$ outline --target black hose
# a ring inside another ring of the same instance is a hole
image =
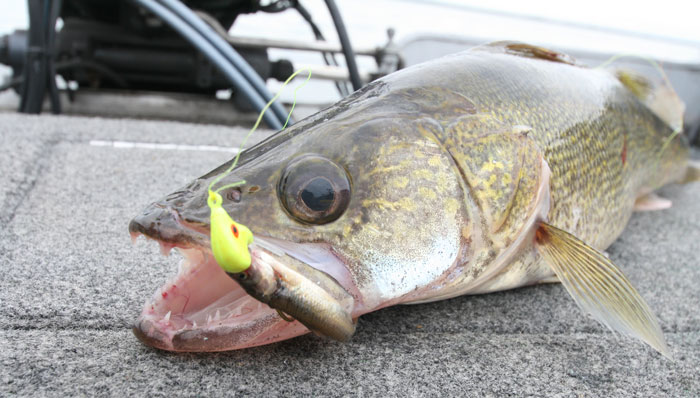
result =
[[[57,114],[61,114],[61,104],[56,83],[56,68],[54,62],[54,55],[56,32],[56,22],[59,16],[61,8],[62,0],[51,0],[51,4],[48,19],[47,34],[46,45],[47,53],[45,54],[47,66],[47,84],[49,89],[49,93],[51,101],[51,105],[52,113]]]
[[[265,83],[258,74],[237,51],[206,23],[188,7],[178,0],[156,0],[167,7],[182,20],[187,23],[205,39],[237,69],[264,100],[266,104],[273,96],[269,91]],[[287,112],[279,102],[274,102],[270,107],[271,110],[277,117],[281,124],[287,119]]]
[[[44,98],[48,89],[52,112],[57,114],[61,112],[61,107],[55,80],[55,68],[53,61],[56,32],[55,25],[61,9],[61,0],[28,0],[28,6],[30,27],[27,42],[26,58],[22,76],[21,100],[19,112],[39,114],[43,107]]]
[[[43,99],[45,95],[46,81],[46,59],[43,55],[43,52],[46,47],[44,29],[43,17],[45,14],[48,18],[48,13],[44,13],[41,0],[28,0],[29,22],[29,31],[27,39],[27,48],[26,59],[23,72],[24,80],[21,91],[21,99],[19,111],[26,113],[40,113],[43,103]]]
[[[335,4],[334,0],[326,0],[327,7],[336,27],[336,28],[346,61],[347,66],[351,82],[354,90],[359,90],[363,85],[362,81],[361,81],[353,50],[350,42],[341,16],[336,4]]]
[[[297,11],[310,26],[316,40],[322,41],[326,41],[325,37],[314,21],[311,15],[305,7],[301,3],[297,1],[294,6]],[[333,66],[339,66],[334,53],[330,52],[322,52],[322,57],[326,65]],[[335,86],[342,97],[346,97],[350,92],[345,81],[336,81]]]
[[[291,7],[295,6],[298,2],[297,0],[279,0],[266,6],[260,6],[258,10],[269,13],[277,13],[282,12]]]
[[[242,94],[246,96],[252,105],[258,110],[262,110],[266,103],[262,96],[255,90],[248,80],[244,78],[240,71],[233,67],[225,57],[208,41],[198,32],[169,9],[157,2],[152,0],[131,0],[136,4],[148,10],[165,22],[172,28],[179,33],[196,48],[206,56],[227,78]],[[282,123],[274,112],[267,113],[263,116],[268,125],[274,129],[278,130],[282,128]]]

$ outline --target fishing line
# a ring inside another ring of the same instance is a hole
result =
[[[292,106],[282,129],[283,131],[288,124],[292,113],[295,108],[298,90],[306,85],[311,77],[311,68],[305,68],[295,72],[286,80],[278,92],[262,109],[254,125],[244,138],[237,153],[228,169],[217,177],[209,184],[207,204],[210,209],[210,241],[212,252],[217,263],[226,273],[237,274],[246,271],[251,265],[251,256],[248,247],[253,241],[253,234],[245,225],[237,223],[233,220],[223,207],[223,200],[219,192],[225,189],[245,184],[245,180],[225,185],[214,190],[214,186],[222,179],[231,173],[237,165],[243,148],[248,139],[258,127],[266,111],[281,94],[282,90],[298,75],[304,70],[308,70],[308,75],[306,80],[294,90],[294,98]]]
[[[601,69],[606,67],[610,65],[618,60],[622,58],[636,58],[644,60],[657,70],[666,83],[671,87],[672,86],[665,72],[659,63],[655,60],[649,57],[641,55],[633,54],[627,54],[623,53],[623,54],[614,55],[604,62],[593,69]]]
[[[272,104],[272,103],[278,99],[281,94],[283,89],[298,75],[302,72],[306,70],[308,73],[306,80],[301,84],[295,88],[292,106],[288,114],[285,122],[281,130],[284,130],[288,124],[297,102],[297,92],[307,84],[311,77],[311,68],[304,68],[295,72],[285,81],[280,89],[277,93],[262,109],[254,125],[244,138],[234,159],[230,167],[222,174],[218,176],[210,183],[208,190],[212,191],[213,186],[226,176],[231,173],[236,166],[243,148],[248,139],[258,127],[265,113]],[[224,185],[213,192],[218,193],[226,188],[230,188],[245,184],[244,180],[232,184]]]

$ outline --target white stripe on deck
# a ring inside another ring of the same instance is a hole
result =
[[[169,144],[159,143],[139,142],[92,140],[88,143],[92,146],[110,147],[122,149],[151,149],[166,150],[189,151],[201,151],[220,152],[239,153],[237,148],[218,146],[206,145]]]

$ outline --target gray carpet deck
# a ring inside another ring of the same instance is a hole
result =
[[[90,140],[115,140],[200,145],[233,145],[246,130],[179,123],[50,116],[34,117],[0,113],[0,384],[0,396],[136,395],[215,396],[372,396],[376,395],[477,396],[647,396],[700,397],[700,183],[667,187],[660,193],[675,202],[671,210],[635,214],[623,235],[609,250],[612,259],[619,264],[656,312],[676,360],[671,362],[631,339],[617,337],[581,313],[560,285],[545,285],[480,296],[463,297],[431,304],[388,308],[362,317],[356,334],[349,343],[337,343],[309,335],[268,346],[218,354],[172,354],[145,347],[129,331],[144,301],[178,265],[178,256],[161,257],[156,245],[141,239],[132,246],[126,225],[145,205],[220,164],[231,155],[217,152],[90,146]]]

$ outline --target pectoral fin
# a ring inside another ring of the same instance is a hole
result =
[[[545,261],[550,265],[569,293],[580,307],[612,330],[639,338],[668,358],[672,358],[656,318],[643,299],[629,281],[615,265],[601,253],[567,232],[542,222],[536,233],[537,246]]]
[[[642,196],[636,199],[634,207],[634,211],[652,211],[668,209],[672,207],[672,202],[669,200],[661,197],[652,192]]]
[[[696,161],[689,161],[687,168],[686,173],[681,183],[685,184],[687,183],[696,182],[700,181],[700,162]]]

